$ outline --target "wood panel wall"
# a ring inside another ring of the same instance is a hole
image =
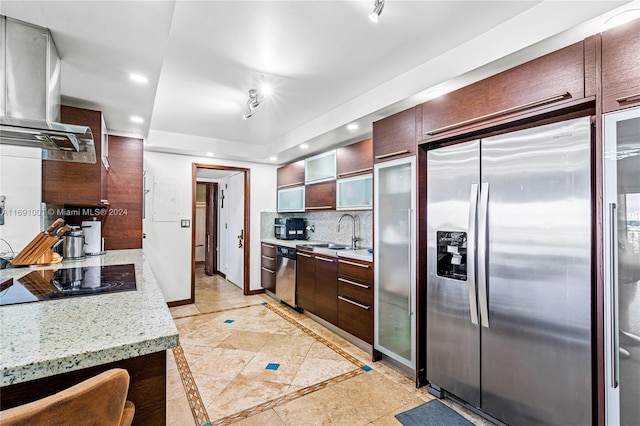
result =
[[[105,250],[126,249],[137,249],[142,248],[142,218],[143,178],[143,139],[124,137],[109,135],[109,157],[110,169],[108,175],[108,198],[110,202],[108,209],[109,213],[103,220],[102,235],[105,239]]]

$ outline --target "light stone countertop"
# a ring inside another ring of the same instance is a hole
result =
[[[5,386],[165,350],[178,345],[178,332],[155,277],[144,258],[142,250],[109,250],[105,255],[88,257],[80,261],[64,261],[58,265],[36,268],[13,268],[0,270],[0,278],[18,278],[34,270],[122,264],[135,264],[136,290],[95,295],[0,306],[0,366],[2,370],[1,386]]]
[[[366,248],[355,250],[340,250],[318,247],[313,248],[313,252],[330,256],[355,259],[372,262],[373,260],[373,254],[368,252]],[[327,243],[326,241],[306,240],[284,240],[273,238],[264,238],[260,240],[265,243],[293,248],[299,245],[319,243]]]

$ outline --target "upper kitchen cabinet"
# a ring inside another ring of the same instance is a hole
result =
[[[447,139],[452,137],[477,131],[578,104],[585,100],[585,61],[584,42],[579,42],[480,81],[422,104],[422,132],[421,137],[424,142]]]
[[[349,145],[337,149],[337,178],[344,178],[360,174],[372,173],[373,167],[373,140],[371,138]]]
[[[56,161],[42,161],[42,202],[46,203],[66,205],[93,206],[108,204],[107,195],[107,170],[101,160],[101,144],[98,139],[95,143],[96,156],[98,160],[94,163],[83,163]],[[102,113],[98,111],[62,106],[60,113],[61,122],[71,124],[89,126],[95,138],[99,138],[102,133]]]
[[[277,187],[278,189],[295,186],[302,185],[305,183],[305,160],[301,160],[294,163],[288,164],[277,169]]]
[[[413,108],[400,112],[373,123],[373,152],[375,164],[376,163],[416,154],[417,139],[416,134],[416,125],[418,122],[416,115],[416,111],[421,107],[413,107]]]
[[[336,179],[336,150],[332,150],[305,159],[305,184],[323,182]]]
[[[602,105],[604,113],[635,106],[640,105],[640,18],[602,33],[602,92],[603,98]]]
[[[304,200],[305,204],[305,210],[309,211],[326,210],[335,210],[336,206],[336,180],[331,180],[331,181],[305,185],[305,196]]]
[[[305,190],[304,186],[305,174],[305,161],[301,160],[294,163],[291,163],[277,169],[277,212],[304,212],[305,203]]]

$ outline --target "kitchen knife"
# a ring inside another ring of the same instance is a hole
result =
[[[50,235],[54,235],[54,231],[60,226],[64,224],[65,222],[62,218],[58,218],[49,226],[45,232],[45,234]]]

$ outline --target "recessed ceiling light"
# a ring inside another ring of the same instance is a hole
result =
[[[352,130],[350,131],[356,130],[360,127],[359,126],[357,123],[351,123],[346,126],[348,130]]]
[[[271,161],[277,161],[277,157],[275,156],[270,156],[268,159]]]
[[[208,152],[207,151],[206,156],[211,157],[215,156],[214,155],[214,153],[212,152]]]
[[[298,146],[302,149],[308,149],[309,147],[310,146],[306,143],[303,143]]]
[[[135,123],[139,124],[144,123],[144,119],[142,117],[138,116],[131,116],[130,119],[133,123]]]
[[[140,74],[132,73],[130,75],[129,73],[129,78],[133,81],[140,84],[144,84],[148,83],[148,78],[145,76]]]

